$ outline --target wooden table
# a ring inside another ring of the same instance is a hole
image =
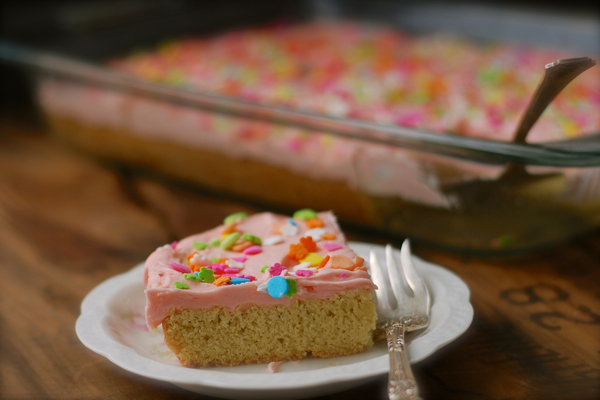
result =
[[[0,399],[92,399],[105,398],[200,399],[207,398],[166,383],[145,378],[126,371],[85,347],[77,338],[74,327],[84,296],[102,281],[141,262],[159,245],[216,226],[228,214],[238,211],[262,211],[260,206],[172,185],[97,163],[54,142],[41,126],[3,118],[0,122],[0,291],[1,298]],[[471,287],[475,316],[472,325],[465,334],[414,367],[425,399],[600,399],[600,235],[599,231],[578,240],[524,257],[508,259],[490,259],[462,256],[420,246],[413,246],[417,255],[456,272]],[[325,396],[320,399],[384,399],[386,395],[386,376],[354,390]],[[391,239],[348,230],[348,239],[384,243]]]

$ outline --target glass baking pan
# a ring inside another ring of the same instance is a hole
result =
[[[342,222],[368,227],[431,244],[468,252],[511,253],[547,246],[593,230],[600,225],[600,148],[592,143],[582,150],[556,146],[556,141],[521,144],[438,131],[269,103],[212,91],[148,81],[108,67],[105,61],[126,54],[138,45],[151,45],[161,38],[216,34],[284,19],[300,25],[317,21],[350,21],[368,24],[382,23],[417,36],[435,31],[461,35],[477,41],[494,41],[533,46],[553,46],[594,59],[600,42],[597,20],[534,13],[480,6],[456,6],[412,2],[298,1],[284,7],[256,7],[245,13],[242,4],[233,12],[211,13],[186,10],[171,18],[175,21],[184,17],[187,23],[176,23],[164,18],[160,29],[103,30],[101,35],[86,34],[85,41],[66,43],[42,50],[7,42],[0,44],[0,59],[26,67],[32,74],[40,109],[55,136],[90,155],[105,158],[193,184],[290,209],[307,207],[333,210]],[[586,72],[600,81],[597,68]],[[512,173],[515,165],[522,165],[521,173]],[[560,143],[572,141],[566,134]],[[598,119],[597,110],[590,117]],[[124,35],[134,31],[133,38]]]

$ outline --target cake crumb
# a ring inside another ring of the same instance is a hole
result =
[[[269,363],[266,369],[268,373],[276,373],[278,368],[283,362],[281,361],[275,361]]]

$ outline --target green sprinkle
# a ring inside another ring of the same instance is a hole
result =
[[[184,273],[183,275],[186,279],[193,280],[198,282],[202,282],[202,279],[194,274],[192,273]]]
[[[293,217],[296,218],[304,220],[312,219],[317,217],[317,212],[311,209],[307,208],[296,211],[293,215]]]
[[[212,263],[217,263],[219,259],[217,257],[213,257],[215,258],[212,258],[208,261],[210,261],[212,265]]]
[[[514,237],[509,234],[505,234],[507,235],[503,235],[498,238],[497,239],[497,246],[500,248],[504,248],[509,247],[514,245],[516,241]]]
[[[204,282],[209,283],[213,283],[215,280],[215,278],[212,270],[205,267],[201,267],[199,273],[199,278]]]
[[[258,237],[254,235],[247,233],[246,232],[243,236],[243,239],[249,241],[250,241],[258,245],[260,245],[262,244],[262,240]]]
[[[227,225],[244,220],[248,216],[247,213],[243,212],[238,212],[227,216],[224,220],[224,224]]]
[[[189,289],[189,286],[185,283],[184,282],[176,281],[174,284],[175,288],[180,289]]]
[[[268,265],[264,265],[266,266],[262,267],[261,272],[265,273],[264,272],[270,267]]]
[[[215,238],[216,239],[211,240],[209,244],[211,246],[216,247],[220,246],[221,243],[219,239]]]
[[[288,279],[286,278],[289,288],[287,293],[286,295],[287,297],[291,297],[295,294],[297,294],[297,288],[296,281],[293,279]]]
[[[207,248],[205,247],[208,247],[208,244],[204,242],[194,242],[193,245],[193,247],[199,250],[203,250]]]
[[[242,235],[238,232],[234,232],[229,235],[224,239],[220,245],[221,248],[225,250],[229,250],[240,237]]]

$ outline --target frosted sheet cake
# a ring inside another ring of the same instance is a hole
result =
[[[267,213],[248,216],[240,212],[226,218],[223,225],[201,234],[191,236],[175,243],[158,248],[146,261],[143,280],[146,285],[146,320],[149,328],[154,329],[162,324],[166,343],[184,366],[229,366],[301,359],[307,357],[333,357],[353,354],[364,350],[373,343],[372,334],[375,328],[376,314],[372,290],[376,288],[372,282],[362,259],[349,248],[332,212],[317,213],[307,208],[295,213],[293,218]]]
[[[517,187],[493,185],[505,171],[505,165],[489,164],[328,134],[288,125],[220,113],[108,88],[57,79],[46,79],[39,86],[40,103],[56,135],[86,152],[210,188],[293,210],[304,206],[334,211],[341,220],[379,228],[437,244],[468,249],[519,248],[555,241],[600,225],[600,182],[598,169],[567,169],[527,166],[532,174],[555,172],[556,179],[533,180]],[[168,41],[155,48],[108,61],[107,66],[128,76],[180,89],[228,96],[254,103],[287,108],[338,117],[486,139],[510,141],[520,117],[542,75],[544,65],[558,59],[581,56],[564,51],[490,42],[480,43],[448,34],[413,36],[385,26],[339,21],[319,21],[242,29],[211,36]],[[582,74],[559,95],[529,132],[528,142],[559,140],[600,130],[600,71],[597,67]],[[483,189],[459,184],[473,181],[492,182]]]

